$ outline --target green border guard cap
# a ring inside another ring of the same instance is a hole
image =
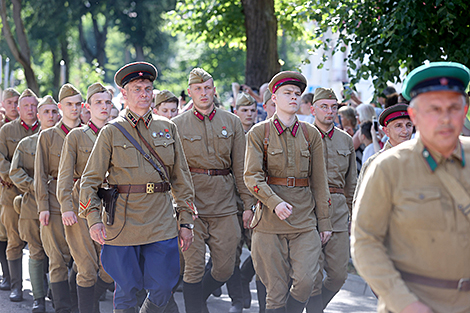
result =
[[[418,95],[422,93],[433,91],[445,91],[443,90],[455,91],[464,94],[470,80],[470,70],[465,65],[454,62],[431,62],[431,63],[420,66],[412,71],[406,78],[404,82],[402,95],[403,95],[405,99],[410,100]]]

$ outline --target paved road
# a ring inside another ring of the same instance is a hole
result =
[[[325,311],[325,313],[371,313],[376,312],[377,301],[371,292],[369,288],[359,276],[353,275],[349,275],[348,279],[342,289],[332,301]],[[31,287],[28,270],[28,251],[26,248],[23,259],[24,301],[19,303],[15,303],[8,301],[9,291],[0,291],[0,313],[27,313],[31,312],[33,297],[32,299]],[[221,297],[218,298],[211,296],[208,301],[208,308],[211,313],[223,313],[228,312],[230,305],[230,299],[227,295],[227,291],[224,285],[222,289],[223,293]],[[250,285],[252,296],[252,305],[250,309],[245,309],[243,313],[258,313],[258,306],[255,283],[253,280]],[[112,313],[112,294],[108,290],[106,300],[101,302],[101,313]],[[175,298],[181,313],[185,313],[182,293],[176,292]],[[47,312],[54,312],[50,301],[47,301]],[[248,251],[244,251],[243,257],[246,257]]]

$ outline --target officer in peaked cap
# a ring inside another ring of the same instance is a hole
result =
[[[470,166],[470,142],[468,138],[459,137],[468,108],[465,97],[465,91],[470,80],[470,70],[462,64],[450,62],[433,62],[416,68],[406,77],[403,88],[404,97],[411,100],[408,113],[419,133],[416,139],[410,140],[380,154],[372,163],[366,173],[358,194],[353,216],[352,237],[352,253],[356,268],[379,297],[378,312],[454,312],[459,313],[470,312],[470,203]]]

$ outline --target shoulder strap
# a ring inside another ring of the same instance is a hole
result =
[[[90,127],[89,126],[85,126],[87,127],[84,130],[85,134],[89,137],[93,144],[97,141],[96,140],[97,136],[94,135],[90,132],[92,131]]]
[[[303,133],[308,145],[308,149],[309,151],[311,150],[309,137],[308,131],[306,126],[304,122],[300,121],[298,122],[300,123]]]
[[[435,173],[441,181],[447,190],[451,195],[458,209],[465,215],[470,219],[470,197],[469,195],[462,185],[456,178],[445,171],[444,167],[438,166]]]
[[[143,156],[157,171],[161,177],[164,182],[169,182],[169,181],[165,175],[159,167],[155,163],[148,154],[144,152],[142,148],[139,144],[127,131],[124,127],[116,122],[114,122],[110,124],[118,128],[123,134],[135,147]],[[164,169],[166,173],[166,169],[164,165],[162,165]],[[145,139],[143,143],[146,143]]]
[[[270,126],[270,122],[268,121],[269,122],[265,123],[265,136],[263,144],[264,145],[263,164],[265,175],[266,177],[267,175],[267,168],[268,170],[267,163],[267,150],[269,143]]]

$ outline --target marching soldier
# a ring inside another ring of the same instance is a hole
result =
[[[32,313],[38,313],[45,312],[45,299],[46,293],[44,281],[45,275],[45,265],[46,257],[40,236],[40,226],[34,192],[34,162],[39,132],[24,138],[18,143],[12,159],[10,171],[10,178],[23,195],[16,196],[15,201],[19,202],[19,219],[18,228],[21,239],[28,243],[29,253],[29,272],[34,301],[33,300]],[[54,126],[57,122],[59,118],[59,114],[57,104],[51,96],[46,96],[38,103],[37,112],[38,119],[41,125],[41,131]]]
[[[329,193],[320,132],[311,125],[298,121],[296,114],[299,108],[301,93],[306,89],[306,80],[304,76],[296,72],[287,71],[276,74],[269,83],[269,88],[272,93],[272,99],[276,105],[276,114],[271,118],[254,126],[247,135],[247,150],[245,162],[245,183],[248,188],[262,203],[263,211],[257,210],[253,223],[255,227],[252,236],[252,257],[256,272],[267,289],[266,312],[302,312],[313,289],[315,276],[319,268],[318,260],[321,252],[321,245],[327,243],[332,229],[329,217]],[[288,287],[292,281],[290,293]]]
[[[236,187],[244,204],[243,221],[246,228],[252,216],[253,199],[243,182],[243,162],[245,151],[245,136],[240,119],[233,114],[215,107],[214,102],[214,95],[216,90],[212,76],[201,68],[195,68],[189,73],[188,92],[192,99],[194,105],[191,109],[173,119],[178,127],[178,131],[183,141],[183,145],[193,179],[195,190],[195,201],[199,214],[194,223],[194,242],[188,250],[183,253],[185,262],[183,290],[186,312],[201,312],[201,309],[206,310],[206,300],[213,291],[224,284],[232,275],[235,263],[236,249],[240,239],[240,229],[237,217]],[[204,274],[206,245],[209,245],[213,265],[211,270]]]
[[[49,272],[55,312],[70,312],[72,308],[72,300],[68,280],[68,265],[71,258],[69,248],[66,241],[61,216],[60,206],[56,196],[58,170],[62,146],[66,135],[74,128],[80,125],[80,112],[82,105],[82,97],[79,91],[71,84],[64,84],[59,91],[59,108],[63,114],[62,120],[56,125],[40,133],[38,140],[34,169],[34,187],[41,225],[40,232],[44,250],[49,258]]]
[[[104,269],[115,280],[114,313],[125,313],[136,312],[136,292],[146,288],[147,296],[140,310],[141,313],[164,312],[180,273],[179,265],[178,234],[182,251],[187,250],[192,241],[193,215],[198,215],[193,203],[194,192],[191,178],[179,137],[174,123],[163,117],[153,116],[150,108],[153,98],[153,82],[157,76],[157,69],[147,62],[138,62],[125,65],[115,74],[115,82],[120,88],[128,107],[116,119],[101,130],[83,172],[80,187],[80,216],[86,217],[91,238],[102,245],[101,260]],[[101,216],[101,200],[99,196],[102,192],[106,193],[105,203],[106,213]],[[171,189],[179,218],[175,219],[171,196],[168,192]],[[109,189],[99,191],[107,174]]]
[[[37,120],[37,112],[38,98],[30,89],[26,89],[21,95],[18,100],[18,106],[19,118],[3,126],[0,130],[0,175],[3,181],[1,203],[3,207],[1,218],[7,232],[8,242],[6,254],[9,265],[11,284],[11,289],[10,300],[14,302],[18,302],[23,300],[22,289],[22,257],[25,244],[20,237],[18,230],[18,224],[19,214],[14,210],[13,203],[14,198],[21,193],[12,182],[9,174],[13,155],[17,145],[22,138],[29,136],[39,131],[39,124]]]
[[[406,77],[403,88],[404,97],[411,100],[408,112],[413,123],[419,131],[418,138],[403,143],[380,154],[372,163],[366,173],[358,194],[352,222],[352,255],[357,270],[378,296],[378,312],[470,313],[470,197],[468,193],[470,189],[470,141],[460,135],[468,108],[465,91],[470,80],[470,70],[462,64],[450,62],[433,62],[416,68]]]
[[[73,129],[65,138],[62,148],[57,183],[61,187],[57,189],[57,198],[59,202],[62,214],[62,221],[65,227],[66,240],[78,271],[76,279],[79,311],[84,313],[91,312],[99,313],[99,299],[101,295],[113,281],[100,265],[99,254],[101,250],[100,245],[91,239],[85,219],[78,218],[79,196],[79,189],[80,179],[99,132],[106,123],[112,107],[111,94],[101,83],[94,83],[88,89],[85,107],[89,110],[91,117],[86,126]]]
[[[17,107],[18,107],[18,100],[20,96],[20,93],[13,88],[8,88],[3,91],[2,98],[2,106],[5,110],[5,116],[4,116],[2,121],[0,121],[0,127],[7,123],[15,120],[18,116],[19,115]]]
[[[311,112],[315,116],[314,125],[319,131],[323,142],[323,149],[327,172],[329,189],[332,201],[330,218],[332,223],[333,232],[328,244],[323,247],[320,259],[320,268],[316,276],[315,287],[307,305],[307,312],[322,312],[347,279],[347,269],[349,258],[349,218],[351,213],[353,196],[356,184],[357,169],[355,152],[351,136],[333,125],[338,113],[338,100],[332,89],[319,87],[315,90]],[[323,280],[323,269],[327,275]]]

